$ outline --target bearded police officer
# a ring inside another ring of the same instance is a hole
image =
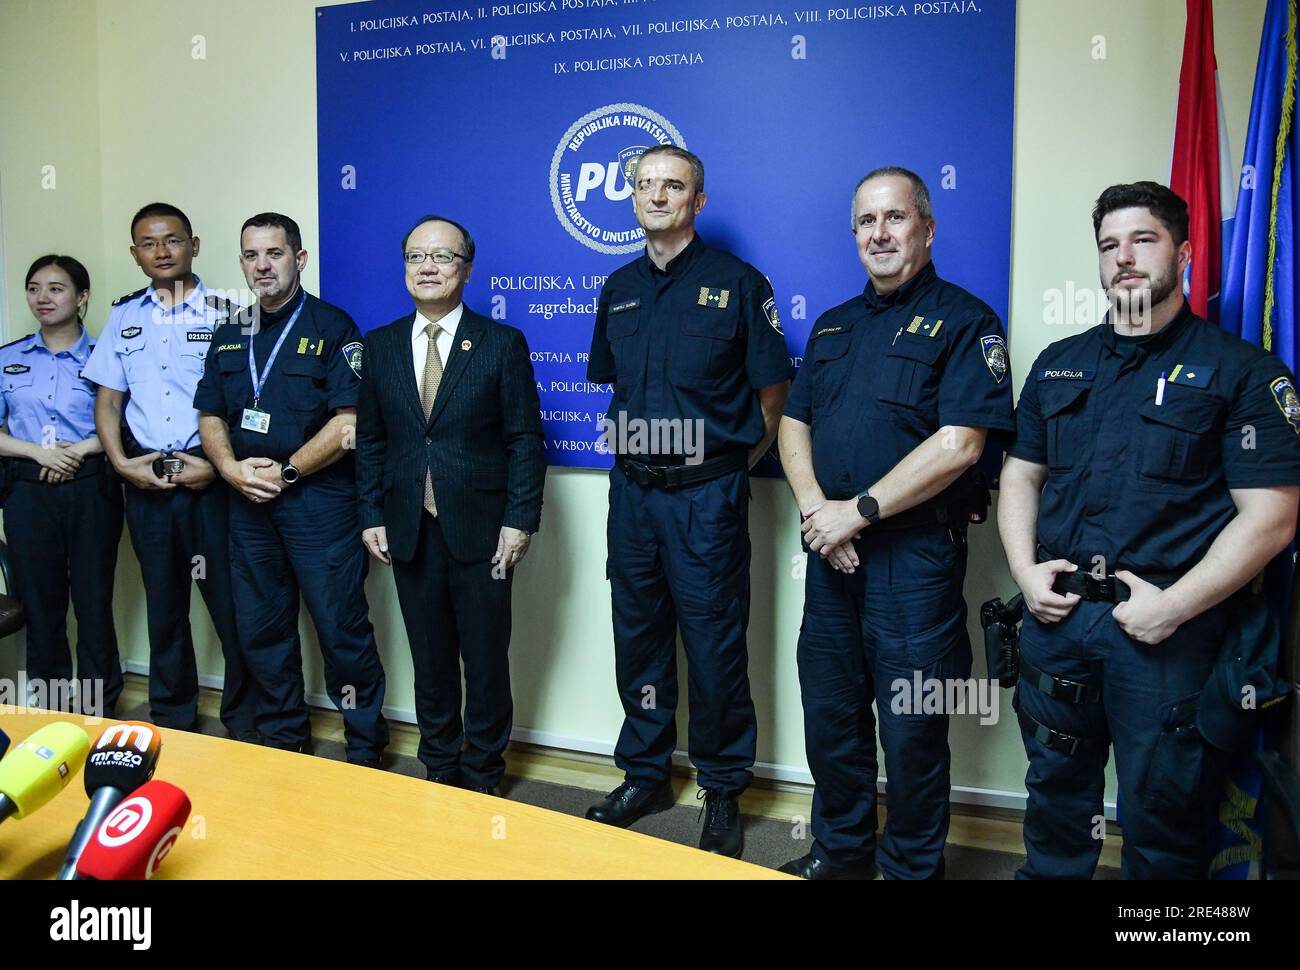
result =
[[[965,527],[986,494],[975,469],[990,431],[1007,432],[1014,426],[1004,334],[995,312],[964,290],[939,278],[930,259],[935,227],[928,190],[919,175],[893,166],[875,170],[860,182],[854,195],[852,229],[869,281],[862,294],[820,316],[813,327],[780,430],[781,459],[802,516],[809,556],[804,615],[798,650],[808,760],[815,782],[811,852],[782,869],[808,879],[871,878],[941,878],[949,814],[948,712],[923,713],[920,697],[894,704],[899,684],[966,679],[972,660],[962,591],[966,562]],[[877,846],[877,760],[871,703],[875,702],[888,778],[888,818]]]
[[[1015,703],[1029,763],[1023,878],[1091,878],[1102,847],[1095,833],[1103,812],[1104,769],[1112,743],[1123,815],[1123,868],[1130,878],[1200,878],[1206,874],[1211,852],[1212,808],[1222,765],[1196,728],[1201,695],[1234,621],[1224,603],[1291,542],[1295,529],[1300,481],[1300,408],[1296,407],[1294,377],[1277,358],[1199,318],[1188,308],[1180,284],[1191,253],[1186,202],[1163,185],[1143,182],[1108,187],[1092,212],[1102,281],[1112,307],[1104,323],[1052,344],[1034,361],[1017,409],[1017,435],[1002,472],[999,524],[1011,571],[1028,609],[1021,635],[1021,676]]]
[[[238,643],[230,578],[227,538],[228,491],[199,447],[198,414],[191,403],[216,331],[236,308],[225,297],[209,291],[191,269],[201,247],[184,212],[167,203],[153,203],[140,210],[132,220],[132,255],[151,285],[117,300],[83,371],[84,377],[98,385],[95,413],[96,432],[111,464],[125,482],[125,517],[144,583],[150,645],[150,720],[161,726],[192,730],[197,722],[198,678],[189,618],[192,580],[197,582],[222,647],[224,671],[220,716],[232,737],[256,742],[255,695]]]
[[[695,233],[694,220],[705,204],[703,165],[695,155],[674,146],[660,146],[643,153],[633,175],[633,206],[648,240],[644,255],[611,275],[601,294],[588,371],[589,381],[616,385],[605,434],[618,459],[610,477],[608,543],[617,680],[625,715],[614,757],[627,779],[586,815],[620,827],[673,805],[669,763],[676,743],[676,633],[679,628],[690,668],[690,754],[705,803],[701,849],[736,856],[744,847],[737,799],[750,782],[757,730],[747,671],[746,631],[749,609],[748,470],[771,446],[788,387],[789,361],[771,286],[757,270],[732,255],[706,246]]]
[[[342,711],[348,761],[377,768],[388,741],[388,728],[381,712],[385,683],[363,587],[368,560],[356,539],[357,527],[353,441],[363,350],[357,325],[342,311],[306,294],[299,279],[308,259],[297,222],[276,212],[248,218],[241,231],[240,260],[249,286],[258,296],[258,305],[219,330],[193,404],[203,412],[200,424],[205,448],[221,475],[237,492],[231,504],[231,554],[241,642],[260,691],[257,726],[267,746],[304,751],[310,742],[310,720],[305,700],[298,628],[300,590],[317,632],[329,699]]]

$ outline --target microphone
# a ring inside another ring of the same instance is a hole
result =
[[[88,843],[104,821],[121,801],[152,778],[160,755],[161,735],[153,725],[141,722],[123,722],[106,727],[95,743],[85,765],[85,788],[91,802],[85,816],[75,829],[66,851],[63,865],[58,874],[59,881],[75,879],[77,862]]]
[[[0,822],[12,816],[24,818],[47,803],[65,787],[70,779],[85,763],[89,747],[89,739],[84,730],[68,722],[52,722],[39,729],[17,745],[0,763]]]
[[[10,744],[10,740],[7,734],[0,728],[0,758],[3,758]]]
[[[143,880],[151,878],[179,838],[190,812],[191,804],[187,795],[178,787],[159,780],[151,780],[118,805],[99,827],[84,849],[76,866],[76,879],[111,880]]]

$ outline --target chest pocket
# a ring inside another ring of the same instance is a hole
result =
[[[696,308],[687,311],[680,325],[680,338],[674,353],[674,374],[690,382],[712,382],[724,379],[736,365],[734,343],[737,331],[738,315],[731,309]]]
[[[933,400],[937,387],[936,363],[944,348],[943,342],[935,338],[913,336],[905,333],[885,353],[877,397],[880,401],[919,410],[934,408]]]
[[[12,395],[22,399],[31,394],[34,382],[34,373],[30,370],[25,373],[19,374],[3,374],[3,381],[2,386],[6,396]]]
[[[281,389],[271,391],[272,395],[281,400],[290,411],[309,414],[324,411],[328,398],[328,392],[325,386],[326,371],[324,358],[311,355],[294,355],[286,356],[282,354],[275,368],[280,374],[272,374],[268,383],[272,384],[278,378],[284,382]]]
[[[1091,382],[1079,381],[1053,380],[1040,383],[1039,397],[1045,429],[1048,468],[1057,473],[1071,471],[1081,464],[1084,457],[1084,449],[1090,439],[1086,427],[1085,410],[1091,388]]]
[[[187,344],[178,355],[181,366],[187,374],[197,378],[203,375],[208,347],[208,344]]]
[[[609,314],[606,321],[606,334],[614,358],[617,375],[616,381],[621,396],[625,389],[638,384],[642,375],[643,365],[637,354],[638,339],[641,311],[639,306]]]
[[[1205,388],[1169,384],[1161,405],[1156,405],[1154,397],[1144,401],[1138,409],[1142,424],[1138,458],[1138,482],[1165,488],[1171,485],[1193,485],[1205,479],[1216,463],[1220,447],[1217,427],[1221,402]]]
[[[149,356],[143,352],[146,347],[145,339],[139,338],[121,344],[117,351],[124,373],[129,383],[152,379],[159,376],[159,371],[147,361]]]
[[[252,395],[246,352],[228,351],[218,354],[216,363],[222,384],[222,389],[228,409],[234,414],[251,405]]]
[[[815,411],[830,411],[842,400],[850,384],[847,372],[851,358],[848,353],[852,342],[852,331],[820,335],[814,340],[811,354],[812,404]]]

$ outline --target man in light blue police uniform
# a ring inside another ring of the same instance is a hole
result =
[[[299,281],[308,259],[296,221],[274,212],[248,218],[241,231],[240,256],[245,276],[259,303],[218,329],[195,397],[204,448],[223,478],[237,491],[230,506],[230,540],[240,642],[259,689],[258,729],[266,746],[305,751],[310,741],[310,721],[304,691],[298,621],[300,588],[318,637],[329,699],[342,711],[349,762],[378,768],[389,736],[382,710],[385,682],[363,586],[368,560],[358,535],[354,457],[355,413],[361,379],[363,343],[357,326],[344,312],[307,294]]]
[[[99,386],[95,414],[97,432],[111,463],[126,483],[126,520],[144,580],[150,643],[150,708],[152,721],[161,726],[193,730],[197,720],[198,678],[189,618],[191,578],[197,581],[222,646],[225,666],[220,718],[233,737],[255,741],[255,697],[238,644],[231,587],[227,534],[228,492],[199,448],[198,413],[191,404],[215,330],[236,309],[223,297],[209,292],[191,268],[200,245],[185,214],[173,206],[158,202],[141,209],[132,221],[132,255],[151,285],[116,301],[83,374]]]

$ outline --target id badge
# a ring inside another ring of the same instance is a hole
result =
[[[245,408],[242,414],[241,429],[260,434],[268,434],[271,416],[267,413],[250,408]]]

